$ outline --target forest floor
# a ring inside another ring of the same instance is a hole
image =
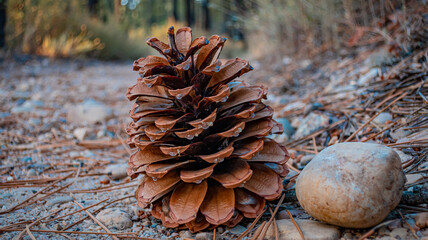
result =
[[[128,114],[131,104],[125,97],[126,89],[136,82],[137,74],[132,71],[132,63],[110,63],[94,61],[53,60],[31,57],[27,59],[11,59],[0,64],[0,239],[93,239],[125,238],[134,239],[169,238],[212,239],[213,230],[195,235],[186,230],[168,229],[138,206],[133,194],[139,179],[131,180],[126,175],[126,164],[132,151],[126,144],[125,126],[130,120]],[[400,155],[408,181],[405,187],[407,191],[418,191],[422,188],[427,188],[428,116],[427,48],[415,49],[403,57],[392,56],[386,45],[374,47],[365,47],[325,58],[326,55],[295,61],[285,57],[251,62],[255,70],[243,78],[252,83],[262,83],[270,88],[269,96],[266,102],[275,108],[275,119],[283,124],[285,131],[283,135],[273,137],[286,146],[291,156],[288,164],[293,169],[287,178],[292,178],[320,151],[333,144],[347,141],[376,142],[396,149]],[[352,230],[340,228],[341,239],[354,239],[366,236],[385,239],[416,239],[428,235],[428,230],[417,226],[415,217],[427,209],[427,202],[413,206],[401,205],[388,216],[389,224],[375,229]],[[271,214],[267,211],[253,228],[251,219],[243,221],[236,228],[218,227],[215,231],[217,239],[233,239],[250,229],[248,237],[252,236],[261,222],[270,218]],[[281,211],[290,209],[295,219],[311,219],[296,202],[287,201],[279,207],[278,219],[282,217]],[[287,186],[287,190],[292,190],[294,185],[292,180]]]

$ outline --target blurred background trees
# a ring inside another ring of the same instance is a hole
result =
[[[386,21],[389,14],[404,7],[410,1],[394,0],[369,0],[365,1],[347,0],[69,0],[65,1],[51,0],[0,0],[0,47],[5,45],[9,51],[28,54],[36,54],[51,57],[89,57],[105,59],[134,59],[148,53],[149,49],[144,42],[148,36],[164,37],[166,29],[173,24],[176,28],[191,25],[196,35],[220,34],[229,38],[228,45],[232,52],[225,52],[226,56],[231,55],[240,56],[249,53],[256,58],[271,52],[286,54],[309,54],[321,51],[335,51],[343,47],[353,46],[353,39],[362,37],[361,27],[377,27],[376,23]],[[413,1],[422,5],[422,1]]]

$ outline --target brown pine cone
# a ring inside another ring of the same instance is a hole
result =
[[[136,192],[136,197],[140,206],[146,208],[152,205],[152,215],[161,220],[165,227],[187,227],[193,232],[199,231],[208,227],[223,224],[229,226],[234,226],[245,217],[254,218],[263,211],[266,200],[273,200],[279,197],[283,189],[281,177],[287,176],[288,170],[285,164],[289,157],[286,149],[271,139],[265,137],[272,133],[282,133],[282,126],[272,119],[273,109],[260,101],[266,97],[267,89],[262,86],[251,86],[236,78],[253,69],[247,61],[238,58],[230,60],[217,60],[226,39],[216,35],[208,39],[201,37],[192,40],[191,28],[180,28],[175,34],[172,26],[168,31],[169,45],[154,38],[147,39],[148,44],[161,53],[164,57],[150,56],[134,61],[133,69],[141,74],[136,84],[128,89],[127,96],[131,101],[136,100],[129,114],[134,121],[127,127],[129,145],[138,149],[130,158],[128,172],[131,177],[144,176]]]

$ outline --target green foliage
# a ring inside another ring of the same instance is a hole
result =
[[[25,53],[36,54],[52,57],[67,57],[86,56],[97,57],[105,59],[134,59],[145,54],[146,50],[145,46],[141,44],[142,39],[130,39],[127,32],[123,26],[118,23],[114,16],[114,12],[105,7],[104,11],[100,11],[100,16],[102,13],[102,19],[90,17],[87,5],[83,4],[87,1],[71,0],[66,1],[48,0],[8,0],[8,14],[7,37],[8,46]],[[100,5],[105,4],[112,1],[100,1]]]
[[[146,55],[151,51],[145,43],[146,39],[151,36],[156,36],[165,41],[165,29],[172,25],[177,28],[185,26],[187,0],[176,0],[177,19],[173,19],[173,1],[167,0],[98,0],[95,11],[90,11],[89,0],[8,0],[7,5],[7,46],[19,52],[42,55],[52,57],[94,57],[104,59],[134,59]],[[194,22],[192,27],[195,35],[204,35],[208,37],[213,34],[217,34],[228,37],[228,51],[223,53],[224,57],[243,56],[246,44],[243,38],[236,38],[228,29],[237,24],[242,27],[243,21],[236,21],[233,1],[209,0],[210,18],[212,22],[210,29],[204,29],[205,18],[202,9],[202,1],[191,0]]]

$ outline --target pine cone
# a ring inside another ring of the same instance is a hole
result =
[[[156,38],[149,38],[146,42],[164,57],[150,56],[134,61],[133,69],[139,73],[138,83],[127,90],[127,97],[135,102],[130,113],[133,121],[127,128],[129,146],[139,148],[129,159],[128,174],[133,178],[140,174],[144,175],[136,193],[139,206],[146,208],[152,204],[152,215],[161,220],[165,227],[188,227],[193,233],[209,227],[222,224],[234,226],[245,217],[254,218],[263,211],[266,200],[273,200],[279,197],[283,189],[281,177],[287,176],[288,170],[285,164],[289,157],[286,149],[271,139],[265,137],[272,133],[282,133],[282,126],[272,119],[273,109],[260,101],[266,97],[267,89],[262,86],[250,86],[236,78],[253,69],[247,61],[238,58],[230,60],[217,60],[226,39],[215,35],[210,38],[200,37],[192,40],[191,28],[180,28],[175,35],[173,26],[168,31],[169,46]]]

